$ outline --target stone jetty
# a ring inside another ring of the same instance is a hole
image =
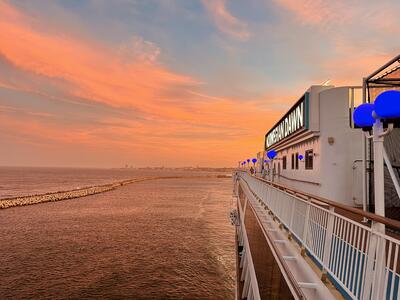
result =
[[[55,192],[50,193],[17,197],[10,198],[0,199],[0,209],[3,209],[20,206],[30,205],[47,202],[51,202],[83,197],[113,190],[119,187],[129,184],[142,181],[165,178],[166,177],[144,177],[146,178],[131,179],[98,186],[90,186],[72,190]]]

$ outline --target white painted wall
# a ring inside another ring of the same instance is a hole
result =
[[[280,164],[282,176],[274,175],[273,181],[332,200],[353,206],[356,204],[360,205],[362,200],[362,187],[359,178],[361,164],[353,162],[362,158],[362,134],[359,129],[351,129],[349,124],[349,87],[332,88],[319,88],[314,86],[309,89],[310,95],[310,129],[310,133],[314,132],[315,136],[279,151],[277,157],[274,161],[276,173],[278,173],[278,164]],[[313,149],[314,153],[313,170],[305,170],[305,159],[299,162],[299,169],[291,170],[291,153],[298,153],[304,156],[307,149]],[[282,169],[282,156],[287,156],[287,170]],[[328,142],[328,138],[333,138],[334,142],[331,146]]]
[[[354,175],[359,173],[353,166],[355,161],[362,159],[362,141],[363,135],[360,129],[354,129],[350,128],[349,120],[350,116],[349,107],[349,88],[345,87],[339,87],[320,92],[320,137],[321,153],[324,157],[321,161],[321,176],[324,180],[321,193],[324,197],[350,205],[361,204],[362,189],[361,185],[356,186],[360,181],[355,180]],[[333,137],[334,143],[329,146],[328,137]],[[356,199],[352,198],[356,195]],[[357,167],[360,168],[360,163]]]
[[[321,91],[333,88],[333,86],[326,86],[312,85],[307,91],[310,95],[309,100],[310,98],[310,103],[309,107],[310,117],[309,130],[312,131],[319,131],[320,129],[320,116],[319,112],[320,108],[319,107],[320,103],[319,99],[319,95]]]
[[[305,150],[313,149],[315,153],[319,153],[320,146],[318,137],[314,137],[306,141],[298,143],[281,151],[278,152],[278,160],[275,160],[275,164],[281,163],[281,176],[275,176],[275,181],[309,193],[320,195],[320,187],[319,185],[321,181],[320,170],[320,156],[314,156],[313,169],[309,170],[305,169],[305,159],[299,162],[299,169],[291,169],[291,163],[292,155],[298,153],[305,156]],[[282,160],[283,156],[287,156],[287,166],[286,170],[282,169]]]

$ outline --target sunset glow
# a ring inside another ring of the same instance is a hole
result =
[[[361,8],[357,1],[327,1],[253,0],[244,2],[239,0],[141,1],[59,1],[45,0],[40,2],[28,1],[1,1],[0,6],[0,136],[2,145],[0,152],[0,165],[118,167],[128,164],[135,166],[235,166],[239,159],[252,156],[263,148],[263,135],[311,84],[320,84],[328,79],[335,85],[361,85],[361,78],[384,63],[398,52],[395,38],[400,31],[400,19],[395,14],[400,5],[398,1],[365,1]]]

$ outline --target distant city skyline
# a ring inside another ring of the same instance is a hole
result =
[[[137,167],[153,166],[178,167],[191,166],[236,167],[238,160],[254,157],[263,147],[265,134],[309,86],[330,80],[333,85],[360,85],[363,78],[400,52],[396,37],[400,33],[399,0],[360,1],[260,0],[145,0],[92,0],[72,1],[50,0],[35,1],[23,0],[15,1],[0,1],[0,165],[30,166],[103,167],[120,167],[128,164]]]

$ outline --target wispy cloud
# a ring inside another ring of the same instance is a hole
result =
[[[388,25],[396,23],[397,15],[395,13],[400,4],[393,1],[373,1],[367,0],[362,2],[355,0],[339,0],[335,1],[313,0],[274,0],[275,3],[294,14],[298,23],[318,25],[321,29],[334,30],[341,26],[347,26],[353,24],[360,24],[364,26],[372,26],[383,29],[384,28],[389,29]]]
[[[349,8],[349,1],[343,1],[339,0],[335,1],[313,0],[274,0],[275,3],[293,13],[299,23],[317,25],[324,29],[333,25],[338,25],[338,23],[345,23],[350,21],[354,14],[354,10]]]
[[[54,153],[61,153],[71,164],[92,161],[104,166],[127,161],[171,165],[205,164],[212,165],[229,165],[262,149],[264,134],[282,114],[310,84],[322,82],[330,77],[335,84],[361,84],[361,78],[390,58],[398,50],[395,38],[400,28],[400,22],[396,15],[400,3],[388,0],[378,2],[367,0],[361,6],[358,1],[263,0],[235,1],[235,8],[242,8],[241,17],[233,12],[233,1],[219,0],[186,1],[178,6],[178,2],[150,0],[132,5],[130,0],[111,5],[109,1],[93,2],[94,7],[101,4],[100,13],[94,17],[85,15],[93,8],[80,4],[62,6],[57,2],[47,0],[35,5],[10,0],[0,2],[0,139],[9,146],[0,148],[0,164],[15,156],[15,161],[29,155],[34,144],[42,158],[37,160],[38,164],[47,161],[47,157],[54,157],[55,165],[59,159]],[[205,8],[208,19],[198,13]],[[15,149],[26,155],[17,157]],[[153,17],[156,22],[145,23]],[[210,32],[210,19],[214,28]],[[215,30],[222,35],[215,36]]]
[[[14,7],[4,2],[0,4],[0,53],[9,63],[29,76],[38,76],[46,78],[54,84],[53,79],[60,80],[65,83],[59,87],[65,95],[84,101],[106,105],[124,111],[125,109],[134,110],[138,121],[129,120],[129,115],[121,116],[100,117],[91,123],[86,123],[78,107],[76,113],[83,121],[72,124],[65,121],[62,115],[57,118],[43,118],[49,116],[46,112],[34,113],[15,111],[5,111],[1,121],[2,128],[0,134],[9,138],[11,130],[14,138],[19,137],[31,142],[38,141],[43,144],[62,144],[76,147],[106,149],[113,147],[115,153],[129,153],[144,160],[150,160],[161,152],[177,165],[197,161],[212,165],[229,164],[244,153],[253,152],[260,148],[259,138],[272,119],[265,120],[266,113],[274,119],[278,113],[259,106],[258,101],[248,101],[243,106],[235,99],[211,95],[203,90],[205,83],[192,77],[172,71],[158,61],[161,50],[159,46],[138,36],[128,39],[126,43],[112,47],[107,47],[94,41],[80,39],[66,33],[57,34],[35,29],[34,22]],[[19,82],[7,83],[0,83],[0,88],[37,95],[48,95],[48,91],[43,91],[37,86],[19,86]],[[220,12],[230,25],[238,26],[239,22],[224,10],[224,4]],[[211,155],[205,157],[201,155],[206,151]],[[53,101],[58,101],[58,97],[50,97]],[[242,32],[237,37],[246,35]],[[232,120],[240,120],[239,124]]]
[[[25,21],[25,17],[12,7],[4,3],[0,7],[0,13],[4,16],[0,21],[0,52],[7,60],[18,68],[31,73],[63,80],[70,83],[71,88],[68,92],[76,96],[118,107],[135,107],[148,113],[163,102],[163,94],[167,91],[176,87],[197,85],[196,81],[189,77],[172,72],[156,62],[159,50],[155,45],[140,38],[134,38],[126,45],[117,47],[117,51],[106,48],[94,42],[79,40],[66,35],[58,36],[33,30]]]
[[[227,0],[202,0],[203,4],[211,18],[219,30],[230,37],[238,40],[243,41],[247,40],[251,35],[249,31],[246,23],[240,20],[229,12],[227,8]]]
[[[308,39],[312,34],[316,35],[312,41],[317,48],[322,48],[321,57],[313,57],[313,61],[317,66],[318,74],[332,79],[335,84],[361,84],[361,78],[394,56],[398,50],[398,45],[395,45],[393,37],[400,33],[400,20],[395,12],[400,8],[400,2],[392,1],[374,1],[366,0],[361,3],[356,0],[339,0],[335,1],[313,0],[274,0],[273,2],[280,8],[283,21],[281,26],[298,26],[297,30],[301,28],[308,33]],[[306,56],[309,48],[315,46],[309,44],[309,47],[300,48],[297,54]]]

